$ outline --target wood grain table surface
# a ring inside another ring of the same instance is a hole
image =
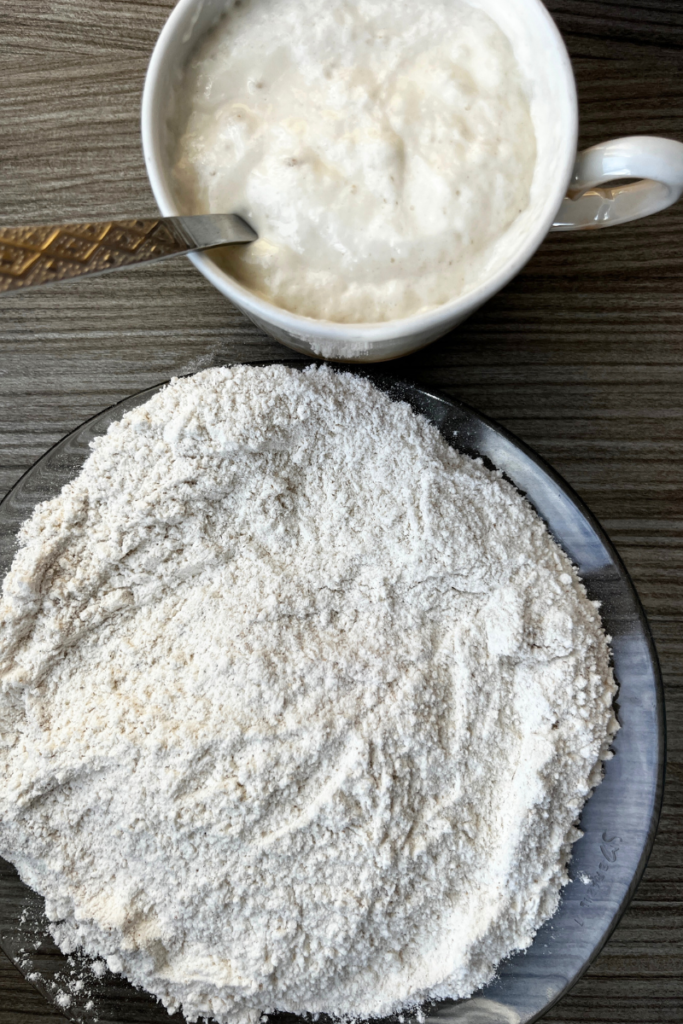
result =
[[[584,234],[551,236],[516,280],[455,333],[393,366],[395,372],[464,399],[517,433],[565,476],[602,522],[623,557],[649,615],[664,673],[668,721],[668,772],[663,816],[654,852],[633,903],[597,961],[572,991],[546,1015],[546,1021],[599,1024],[683,1022],[683,475],[683,201],[677,207],[635,225]],[[156,210],[144,171],[139,140],[139,105],[147,60],[174,0],[0,0],[0,225],[155,214]],[[168,378],[219,363],[289,357],[293,354],[262,334],[206,283],[185,260],[156,267],[4,298],[0,303],[0,493],[4,493],[48,447],[89,416],[129,394]],[[627,134],[661,134],[683,140],[683,0],[553,0],[548,4],[567,42],[579,84],[582,146]],[[44,1024],[63,1020],[0,954],[0,1024]]]

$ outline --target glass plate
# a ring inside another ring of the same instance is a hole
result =
[[[576,566],[591,598],[600,601],[604,626],[612,638],[614,670],[619,686],[617,705],[621,728],[614,742],[615,757],[607,763],[604,780],[583,810],[580,822],[584,835],[573,847],[571,879],[555,917],[540,929],[531,948],[504,961],[494,982],[468,1000],[441,1002],[425,1008],[428,1020],[464,1024],[531,1024],[570,988],[600,951],[632,897],[654,842],[661,802],[664,765],[664,704],[657,658],[644,612],[623,564],[596,520],[562,479],[534,453],[512,435],[466,405],[425,389],[372,372],[356,371],[368,376],[394,399],[406,401],[435,424],[450,444],[500,470],[527,497]],[[43,913],[43,901],[19,880],[12,866],[0,860],[0,945],[21,971],[70,1021],[92,1024],[96,1021],[120,1024],[168,1024],[168,1014],[153,998],[108,972],[96,979],[88,962],[80,956],[64,957],[51,941]],[[37,504],[56,495],[78,472],[89,453],[89,444],[125,412],[148,400],[162,385],[132,396],[86,422],[51,449],[26,473],[0,505],[0,579],[6,573],[16,548],[15,533]],[[275,1014],[270,1021],[298,1020],[290,1015]]]

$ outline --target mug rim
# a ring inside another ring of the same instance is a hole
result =
[[[269,325],[304,343],[314,340],[323,344],[339,342],[364,344],[398,341],[427,334],[446,333],[450,325],[464,320],[515,277],[536,251],[548,233],[568,187],[576,158],[578,139],[578,100],[571,60],[557,25],[541,0],[523,0],[537,9],[558,55],[557,73],[563,77],[568,105],[568,124],[563,136],[565,150],[561,163],[562,171],[547,189],[543,212],[514,256],[495,273],[471,291],[434,308],[405,317],[384,321],[346,323],[313,318],[289,311],[247,289],[218,266],[206,252],[190,253],[188,257],[196,268],[220,293],[248,315]],[[155,126],[158,106],[164,101],[159,92],[162,68],[169,62],[179,63],[173,52],[179,33],[192,9],[202,7],[205,0],[178,0],[158,37],[147,69],[142,96],[141,121],[142,146],[146,169],[152,191],[162,216],[181,216],[175,199],[162,174],[162,167],[168,167],[159,148]]]

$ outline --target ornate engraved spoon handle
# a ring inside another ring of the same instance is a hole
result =
[[[0,293],[102,273],[195,251],[232,243],[253,241],[257,236],[244,220],[235,215],[211,215],[47,226],[0,228]]]

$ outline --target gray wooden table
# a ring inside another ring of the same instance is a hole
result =
[[[602,232],[550,237],[519,278],[456,333],[395,366],[395,371],[463,398],[520,435],[564,475],[601,520],[630,569],[653,627],[666,684],[669,752],[665,807],[653,856],[631,908],[588,975],[545,1018],[550,1021],[602,1024],[683,1022],[683,611],[683,204],[639,224]],[[173,0],[0,0],[0,224],[154,214],[155,207],[145,176],[138,135],[139,104],[146,62]],[[4,493],[50,445],[90,415],[136,390],[216,363],[292,356],[244,319],[184,261],[4,299],[0,304],[0,493]],[[548,4],[566,38],[579,83],[583,146],[618,135],[660,133],[683,140],[683,0],[553,0]],[[61,1019],[0,954],[0,1024],[34,1024]]]

